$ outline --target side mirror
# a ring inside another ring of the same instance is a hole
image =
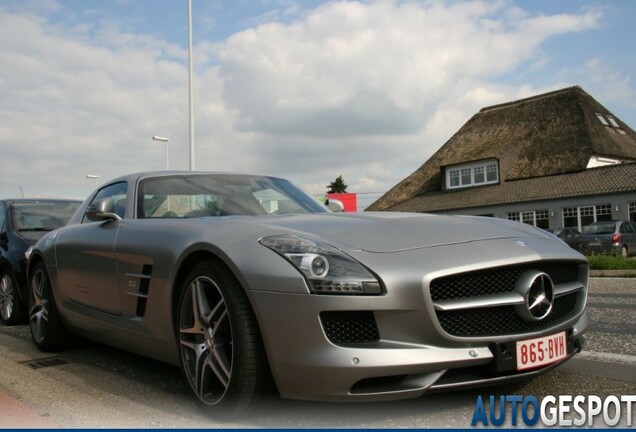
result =
[[[86,211],[86,217],[92,221],[113,220],[118,221],[122,218],[114,212],[115,207],[114,202],[112,198],[103,198],[105,199],[98,200],[90,204]]]
[[[325,204],[331,211],[336,212],[344,212],[344,205],[340,200],[336,199],[329,199],[327,200],[326,200]]]

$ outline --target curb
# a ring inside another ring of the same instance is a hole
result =
[[[623,269],[621,270],[590,270],[590,277],[619,277],[632,278],[636,277],[636,270]]]

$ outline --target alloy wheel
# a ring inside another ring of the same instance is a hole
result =
[[[37,344],[45,340],[48,329],[48,325],[50,305],[50,299],[47,298],[47,294],[50,290],[50,286],[48,277],[40,268],[33,274],[32,281],[31,299],[30,306],[29,319],[32,335]]]
[[[181,354],[183,361],[184,371],[190,385],[200,401],[207,405],[216,405],[222,401],[228,390],[232,376],[233,352],[233,337],[228,307],[218,285],[210,278],[206,276],[198,276],[188,286],[181,307],[179,318],[179,333]]]
[[[14,296],[16,295],[10,275],[5,273],[0,280],[0,315],[3,321],[7,321],[13,316],[14,310]]]

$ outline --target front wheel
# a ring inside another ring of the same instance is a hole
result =
[[[19,296],[17,284],[12,274],[7,270],[0,272],[0,322],[6,325],[15,325],[23,322],[26,314],[25,308]]]
[[[39,262],[35,267],[31,277],[29,293],[29,321],[32,338],[35,344],[40,350],[45,352],[56,351],[63,347],[65,336],[65,331],[58,312],[55,302],[50,278],[46,266],[43,262]]]
[[[265,397],[271,380],[266,357],[257,323],[246,295],[239,283],[230,271],[215,261],[203,261],[195,266],[188,275],[182,287],[177,318],[177,329],[182,370],[191,389],[201,404],[213,414],[232,417],[249,410]]]

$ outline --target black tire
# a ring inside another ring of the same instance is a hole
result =
[[[271,388],[271,376],[258,325],[244,290],[234,276],[227,268],[209,259],[194,266],[186,278],[181,289],[176,322],[182,372],[190,388],[202,407],[210,414],[217,417],[233,417],[251,411],[265,399]]]
[[[9,270],[0,271],[0,322],[8,326],[24,323],[26,316],[26,308],[23,304],[19,295],[17,282],[12,274]]]
[[[60,318],[55,302],[50,277],[44,262],[38,262],[32,272],[29,289],[29,323],[32,337],[35,344],[41,351],[47,352],[58,351],[64,347],[66,332]]]

